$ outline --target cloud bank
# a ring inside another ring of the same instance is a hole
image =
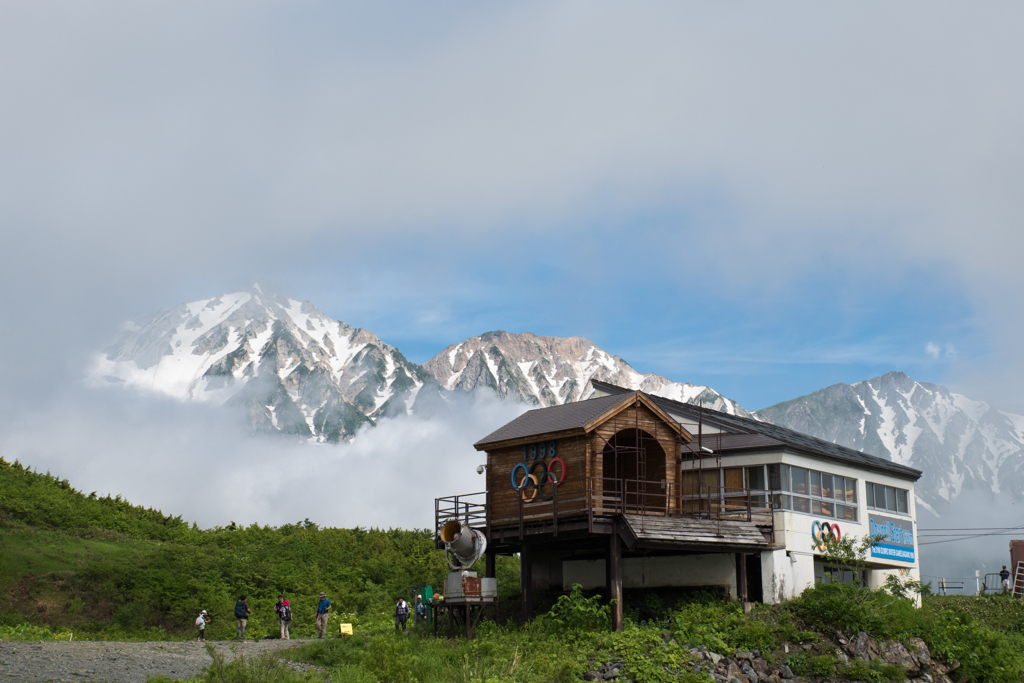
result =
[[[0,434],[0,455],[68,479],[74,487],[86,493],[121,495],[135,504],[152,507],[206,527],[253,523],[277,525],[309,519],[323,526],[432,528],[435,497],[482,491],[486,486],[474,468],[487,460],[471,444],[525,410],[525,406],[503,402],[488,393],[454,397],[453,403],[428,416],[404,416],[385,420],[360,432],[354,442],[337,445],[317,445],[243,434],[240,417],[228,411],[160,399],[121,395],[116,389],[79,396],[66,395],[47,410],[25,416],[19,425]]]

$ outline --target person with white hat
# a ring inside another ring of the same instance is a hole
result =
[[[195,623],[198,628],[197,642],[205,642],[205,630],[206,624],[210,621],[206,610],[202,610]]]

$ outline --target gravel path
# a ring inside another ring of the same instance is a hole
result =
[[[203,645],[195,641],[181,642],[40,642],[0,642],[0,681],[58,681],[126,683],[143,683],[149,678],[159,675],[182,680],[198,677],[201,669],[212,662]],[[240,643],[224,642],[213,643],[218,651],[229,661],[239,655],[249,656],[265,652],[274,652],[297,647],[309,641],[301,640],[265,640]],[[316,668],[298,664],[295,668]]]

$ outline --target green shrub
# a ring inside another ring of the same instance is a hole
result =
[[[1024,678],[1024,638],[1017,634],[1009,634],[980,625],[969,615],[944,609],[924,638],[931,652],[959,662],[962,666],[956,673],[969,681],[1000,683],[1018,682]]]
[[[607,630],[610,626],[610,604],[601,605],[601,595],[595,595],[589,598],[584,596],[580,584],[574,584],[569,594],[560,596],[551,609],[543,618],[542,622],[550,629],[556,631],[566,631],[579,630],[588,631]]]

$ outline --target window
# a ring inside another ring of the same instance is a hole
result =
[[[908,491],[903,489],[871,483],[866,483],[867,507],[874,509],[909,514],[908,499]]]
[[[857,509],[856,480],[824,472],[780,464],[767,465],[767,478],[772,501],[776,509],[782,509],[851,521],[858,521]],[[749,471],[760,468],[748,468],[748,482],[753,480]]]

